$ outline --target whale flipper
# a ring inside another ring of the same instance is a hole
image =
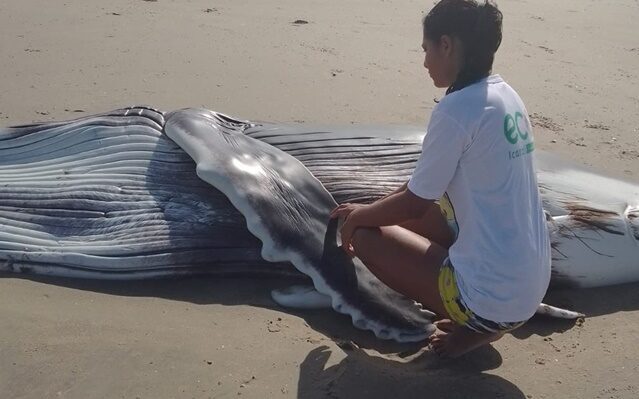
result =
[[[226,126],[224,116],[207,110],[188,109],[169,113],[166,117],[165,133],[189,154],[196,163],[198,176],[225,194],[233,205],[244,215],[249,231],[262,241],[262,257],[269,261],[291,262],[297,269],[311,278],[317,291],[331,297],[332,307],[338,312],[350,315],[356,327],[372,331],[380,338],[408,342],[422,341],[434,332],[434,314],[423,309],[413,301],[390,289],[376,278],[357,258],[350,258],[338,245],[338,220],[329,218],[329,212],[338,205],[321,183],[294,157],[266,143],[243,134],[241,126]]]

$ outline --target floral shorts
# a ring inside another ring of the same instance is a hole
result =
[[[454,269],[449,259],[446,258],[440,269],[438,280],[439,291],[446,310],[453,321],[476,332],[483,333],[487,333],[504,332],[516,329],[527,321],[513,322],[494,322],[483,318],[473,313],[464,302],[459,292],[458,286],[456,281]]]

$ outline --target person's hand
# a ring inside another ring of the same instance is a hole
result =
[[[340,205],[331,211],[330,218],[344,218],[344,222],[340,231],[342,247],[346,253],[352,256],[356,256],[351,241],[355,229],[361,225],[357,216],[362,209],[368,205],[345,203]]]
[[[363,204],[344,203],[339,205],[330,212],[330,218],[342,218],[346,219],[354,210],[367,206]]]

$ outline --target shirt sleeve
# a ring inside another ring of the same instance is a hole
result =
[[[432,114],[422,146],[422,152],[408,184],[408,189],[414,194],[422,198],[432,200],[439,200],[446,191],[456,171],[469,138],[462,126],[445,112],[435,110]]]

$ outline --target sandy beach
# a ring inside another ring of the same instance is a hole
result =
[[[383,342],[353,327],[349,319],[332,311],[291,311],[280,308],[270,299],[270,290],[295,283],[284,279],[253,277],[222,279],[202,278],[123,282],[90,281],[1,274],[0,279],[0,398],[419,398],[639,398],[639,347],[635,344],[639,331],[639,284],[584,290],[564,290],[550,293],[546,302],[586,313],[585,323],[537,317],[500,341],[454,361],[442,361],[423,346]],[[186,107],[202,107],[250,120],[336,124],[395,124],[424,126],[441,91],[433,87],[422,64],[421,17],[433,2],[408,0],[342,1],[283,0],[279,1],[128,0],[45,2],[26,0],[0,3],[0,126],[69,119],[135,104],[147,104],[166,111]],[[639,181],[639,39],[635,25],[639,17],[639,3],[635,0],[600,2],[589,0],[503,0],[498,3],[504,14],[504,39],[493,68],[522,95],[532,119],[537,147],[629,180]]]

